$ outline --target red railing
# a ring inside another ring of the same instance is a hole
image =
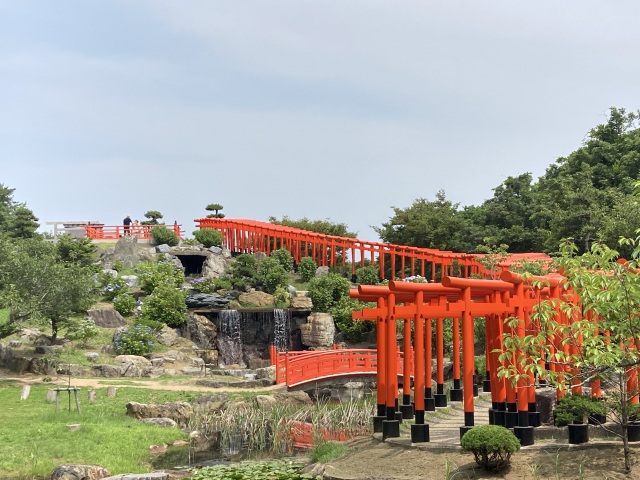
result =
[[[271,361],[276,367],[276,384],[285,384],[289,387],[295,387],[303,384],[325,379],[344,376],[375,375],[377,371],[377,351],[373,349],[337,349],[321,351],[281,352],[275,352],[272,346]],[[404,352],[398,352],[398,372],[403,372],[404,364]],[[413,373],[412,355],[409,355],[410,369]]]
[[[155,227],[162,226],[172,229],[178,238],[182,238],[185,232],[181,229],[181,225],[176,224],[172,225],[131,225],[127,227],[120,225],[116,226],[96,225],[85,225],[86,238],[91,238],[95,240],[117,240],[124,236],[132,236],[142,240],[152,240],[151,230]]]

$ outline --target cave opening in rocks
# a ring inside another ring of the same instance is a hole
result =
[[[202,255],[186,254],[177,254],[176,256],[180,261],[184,269],[185,276],[201,275],[202,273],[204,263],[208,257]]]

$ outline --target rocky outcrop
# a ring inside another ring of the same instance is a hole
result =
[[[192,401],[194,411],[200,413],[209,413],[220,412],[226,407],[230,400],[229,394],[214,394],[212,395],[205,395],[197,398]]]
[[[203,349],[213,349],[216,345],[217,330],[215,324],[206,317],[193,313],[188,316],[187,321],[179,328],[183,337],[191,341]]]
[[[162,345],[168,346],[172,346],[179,342],[180,337],[176,331],[176,330],[170,327],[165,324],[156,336],[158,342]]]
[[[290,303],[291,308],[295,309],[306,310],[311,310],[313,306],[312,301],[310,297],[296,295],[291,298]]]
[[[96,326],[106,328],[117,328],[125,326],[126,322],[120,313],[113,309],[94,309],[88,311],[88,316],[91,321],[92,319]]]
[[[118,241],[115,246],[112,258],[113,265],[117,262],[121,262],[123,267],[127,269],[132,267],[138,263],[140,259],[137,249],[137,237],[133,236],[123,236]]]
[[[331,347],[333,344],[336,331],[333,317],[327,313],[316,312],[308,316],[307,323],[300,326],[302,341],[303,344],[309,347]]]
[[[111,473],[106,469],[100,466],[94,465],[68,464],[70,465],[60,465],[56,467],[48,477],[49,480],[100,480],[111,476]]]
[[[223,307],[228,304],[230,300],[219,295],[202,293],[192,293],[187,296],[186,300],[186,304],[188,308],[207,308],[205,307],[219,308]]]
[[[249,305],[253,305],[259,307],[263,307],[272,306],[275,304],[275,300],[274,296],[265,292],[256,291],[249,292],[240,294],[238,299],[241,304]]]
[[[203,264],[202,269],[202,276],[205,278],[218,278],[224,274],[226,270],[227,266],[226,260],[222,255],[212,254],[207,257]]]
[[[191,404],[186,402],[171,402],[159,405],[153,404],[143,404],[135,402],[130,402],[126,404],[127,414],[137,419],[150,418],[169,418],[175,421],[179,426],[183,427],[187,425],[190,417],[193,413],[193,408]]]

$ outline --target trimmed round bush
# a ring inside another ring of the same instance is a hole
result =
[[[137,324],[115,333],[113,340],[114,349],[117,354],[136,355],[140,356],[152,352],[156,346],[156,337],[153,329],[145,325]]]
[[[287,273],[293,271],[294,261],[289,251],[285,248],[281,248],[271,253],[271,258],[275,258]]]
[[[303,257],[300,261],[298,265],[298,273],[304,282],[308,282],[315,277],[315,274],[318,267],[316,262],[310,257]]]
[[[151,229],[151,235],[153,238],[155,243],[159,245],[166,244],[170,246],[175,246],[179,244],[179,240],[175,233],[172,229],[167,228],[163,226],[156,226]]]
[[[475,426],[464,434],[461,440],[461,445],[464,450],[472,452],[474,455],[476,463],[488,471],[498,471],[505,467],[510,461],[511,454],[517,452],[520,448],[520,443],[516,436],[508,429],[502,426],[496,425],[482,425],[480,426]]]
[[[356,280],[358,284],[367,285],[378,285],[380,281],[379,271],[373,267],[369,266],[356,269]]]
[[[160,285],[154,289],[152,294],[146,297],[142,306],[142,318],[149,321],[160,322],[174,328],[179,326],[186,321],[187,306],[186,305],[186,292],[170,286],[164,285]]]
[[[132,314],[137,305],[136,299],[131,295],[127,293],[124,293],[119,295],[113,299],[113,305],[115,310],[123,316],[128,316]]]
[[[199,230],[193,232],[194,236],[196,240],[207,248],[214,246],[219,246],[222,244],[223,238],[222,234],[217,230],[207,228]]]

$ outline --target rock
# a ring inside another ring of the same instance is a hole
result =
[[[275,304],[275,300],[274,296],[265,292],[255,291],[250,292],[241,293],[238,299],[241,304],[246,304],[253,305],[259,307],[273,306]]]
[[[212,395],[205,395],[194,399],[191,403],[195,412],[204,413],[220,412],[226,407],[230,399],[229,395],[225,394],[214,394]]]
[[[37,344],[44,344],[48,345],[50,342],[43,333],[39,330],[35,328],[23,328],[18,334],[22,342],[25,342]]]
[[[144,423],[152,424],[163,427],[177,427],[177,423],[173,420],[169,418],[161,417],[157,418],[144,418],[140,420]]]
[[[121,367],[116,366],[112,365],[97,365],[92,368],[92,376],[98,377],[111,378],[120,377],[122,372]]]
[[[183,353],[177,350],[169,350],[162,356],[164,357],[166,361],[168,361],[172,363],[176,361],[182,361],[186,358],[185,357]]]
[[[291,308],[303,310],[310,310],[314,307],[310,297],[300,296],[296,296],[291,298],[290,303]]]
[[[330,274],[329,273],[329,267],[327,266],[321,266],[316,269],[315,277],[319,277]]]
[[[270,366],[270,361],[267,359],[255,358],[251,358],[247,360],[248,367],[253,370],[256,370],[260,368],[265,368]]]
[[[290,405],[303,405],[312,404],[313,402],[310,396],[306,392],[300,391],[294,391],[292,392],[281,392],[273,393],[272,395],[276,400],[279,404]]]
[[[122,327],[128,325],[120,313],[113,309],[94,309],[87,312],[89,319],[94,321],[95,325],[99,327],[108,328],[117,328]]]
[[[165,363],[165,359],[161,357],[156,357],[158,358],[153,358],[150,360],[153,367],[159,367],[161,366]]]
[[[227,266],[225,258],[222,255],[214,253],[213,255],[208,255],[202,266],[202,276],[205,278],[219,278],[225,273]],[[216,248],[222,252],[222,250],[217,247],[211,247]]]
[[[143,404],[135,402],[130,402],[126,404],[127,414],[137,419],[148,418],[168,418],[173,420],[181,427],[187,425],[193,412],[193,408],[191,404],[186,402],[171,402],[159,405],[151,404]]]
[[[96,362],[99,356],[99,353],[95,352],[87,352],[86,354],[85,352],[85,357],[91,362]]]
[[[140,257],[137,250],[137,237],[128,235],[120,238],[115,246],[112,260],[114,264],[119,261],[121,262],[124,268],[130,268],[137,264],[140,260]]]
[[[275,365],[271,366],[256,369],[256,378],[259,379],[268,379],[273,382],[275,383],[276,379],[276,369]]]
[[[35,347],[35,353],[38,354],[42,354],[46,355],[49,354],[53,354],[55,351],[54,347],[50,346],[43,345],[39,345]]]
[[[111,275],[115,280],[118,276],[118,271],[110,268],[104,268],[101,273]]]
[[[9,342],[9,347],[13,348],[17,348],[21,346],[23,341],[13,340]]]
[[[271,395],[257,395],[253,398],[259,408],[263,408],[268,407],[272,407],[276,405],[278,405],[278,401]]]
[[[127,363],[131,363],[135,365],[142,366],[151,366],[151,361],[146,358],[141,356],[133,355],[119,355],[114,358],[115,362]]]
[[[47,357],[39,357],[37,358],[33,358],[30,363],[28,369],[29,372],[38,375],[46,375],[51,376],[56,374],[56,370],[55,366],[58,360]]]
[[[73,364],[61,364],[57,366],[57,373],[64,375],[75,377],[79,377],[88,376],[91,370],[87,367],[79,365]]]
[[[165,454],[167,451],[167,447],[166,443],[161,445],[151,445],[149,448],[149,453],[152,455],[156,456]]]
[[[219,295],[214,294],[196,293],[192,293],[187,296],[186,300],[186,304],[188,308],[203,308],[208,307],[219,308],[223,307],[229,303],[229,299],[223,297]]]
[[[203,367],[204,365],[204,361],[202,358],[196,357],[190,357],[189,360],[191,365],[195,367]]]
[[[200,379],[196,381],[196,385],[203,386],[210,388],[219,388],[226,387],[230,385],[230,382],[226,381],[212,380],[204,379]]]
[[[333,344],[336,330],[333,318],[330,314],[317,312],[308,316],[307,323],[300,326],[302,343],[309,347],[331,347]]]
[[[134,275],[125,275],[121,276],[122,279],[129,288],[133,288],[138,287],[139,281],[139,280],[138,276]]]
[[[217,330],[215,324],[206,317],[191,313],[188,317],[186,322],[180,328],[183,337],[193,342],[200,347],[206,349],[210,349],[214,348],[216,344]],[[170,356],[168,351],[164,357]]]
[[[157,245],[155,248],[156,253],[170,254],[171,252],[171,248],[169,245],[165,244],[160,244],[162,245]]]
[[[553,424],[553,409],[555,408],[556,400],[556,390],[553,388],[538,388],[536,391],[536,409],[540,414],[540,420],[542,424],[550,425]]]
[[[332,398],[341,402],[357,400],[361,400],[364,396],[365,386],[363,382],[348,382],[344,384],[331,389],[331,398]]]
[[[79,424],[69,424],[71,425],[66,425],[69,431],[76,431],[80,429],[81,427],[81,425]]]
[[[178,343],[180,336],[176,332],[176,330],[172,328],[165,324],[157,335],[158,342],[162,345],[171,346]]]
[[[133,474],[124,474],[107,477],[102,480],[170,480],[171,477],[169,473],[161,472],[151,472],[153,473]]]
[[[60,465],[55,468],[49,476],[48,479],[53,480],[100,480],[108,477],[112,474],[106,469],[97,465],[90,465],[71,464],[67,465]]]

